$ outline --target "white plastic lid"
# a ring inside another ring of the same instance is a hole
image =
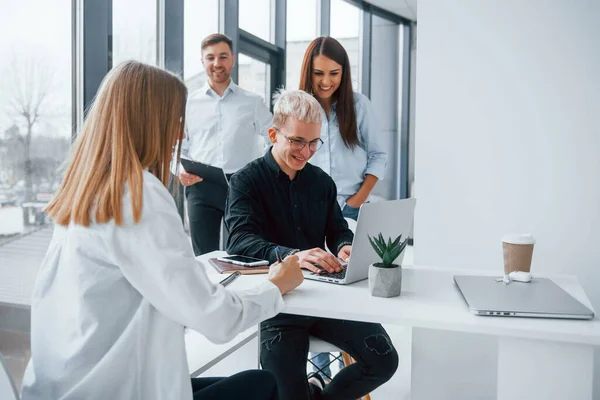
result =
[[[528,233],[526,234],[508,234],[502,237],[502,242],[506,243],[515,244],[535,244],[535,239],[532,234]]]

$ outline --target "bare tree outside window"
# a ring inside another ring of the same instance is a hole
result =
[[[23,145],[23,154],[25,189],[24,201],[28,202],[33,201],[33,171],[31,147],[33,133],[45,119],[56,117],[56,112],[52,110],[53,106],[52,101],[53,94],[56,89],[54,85],[54,71],[44,63],[41,59],[31,58],[24,59],[13,56],[13,61],[4,75],[3,90],[8,101],[7,112],[9,118],[13,118],[14,126],[11,136]],[[20,128],[23,132],[19,135]]]

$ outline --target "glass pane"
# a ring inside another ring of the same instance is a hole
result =
[[[401,132],[401,125],[402,121],[400,117],[402,115],[403,107],[409,104],[403,105],[404,91],[403,79],[404,71],[404,27],[400,24],[398,32],[398,53],[399,57],[398,80],[398,117],[398,132]],[[370,78],[373,79],[373,77]]]
[[[331,0],[331,14],[330,35],[338,40],[347,51],[351,65],[351,72],[354,91],[360,91],[361,75],[362,47],[362,24],[363,12],[358,8],[342,0]]]
[[[239,86],[249,91],[259,94],[264,99],[270,99],[271,87],[270,89],[271,75],[270,65],[240,53],[238,59]],[[264,102],[269,105],[269,100]]]
[[[272,8],[272,0],[239,0],[239,27],[244,30],[268,42],[273,42],[272,31],[272,16],[271,12]]]
[[[286,27],[287,31],[286,62],[286,87],[292,89],[297,89],[299,84],[301,68],[301,64],[306,50],[311,41],[318,36],[318,29],[317,25],[318,15],[318,0],[287,0],[287,23]]]
[[[203,86],[207,78],[202,64],[201,45],[204,38],[213,33],[218,33],[219,29],[219,0],[185,0],[184,5],[184,77],[190,91],[192,91]]]
[[[113,66],[117,65],[121,62],[127,60],[135,60],[149,64],[156,65],[157,61],[157,0],[113,0]]]
[[[0,343],[7,345],[2,351],[10,354],[9,372],[19,388],[29,352],[29,332],[21,332],[24,326],[4,311],[9,303],[26,301],[30,298],[36,273],[51,238],[51,225],[42,210],[59,185],[60,177],[58,167],[67,158],[71,143],[71,84],[72,80],[71,43],[71,1],[59,0],[31,0],[27,1],[6,1],[2,3],[0,15],[0,114],[0,314],[6,315],[0,327]]]

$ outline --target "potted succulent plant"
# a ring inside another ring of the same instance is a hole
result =
[[[377,237],[368,236],[370,244],[382,261],[371,264],[368,272],[369,288],[372,295],[378,297],[394,297],[399,296],[401,292],[402,276],[402,270],[401,266],[404,255],[404,250],[408,242],[408,238],[401,242],[402,235],[398,236],[393,242],[390,236],[386,242],[383,236],[380,232]],[[395,263],[399,256],[400,258],[399,262]]]

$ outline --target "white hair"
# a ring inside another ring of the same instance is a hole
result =
[[[308,123],[320,124],[322,120],[321,107],[318,101],[310,94],[302,90],[288,90],[282,87],[273,95],[274,103],[273,127],[278,128],[284,125],[289,116],[303,122]]]

